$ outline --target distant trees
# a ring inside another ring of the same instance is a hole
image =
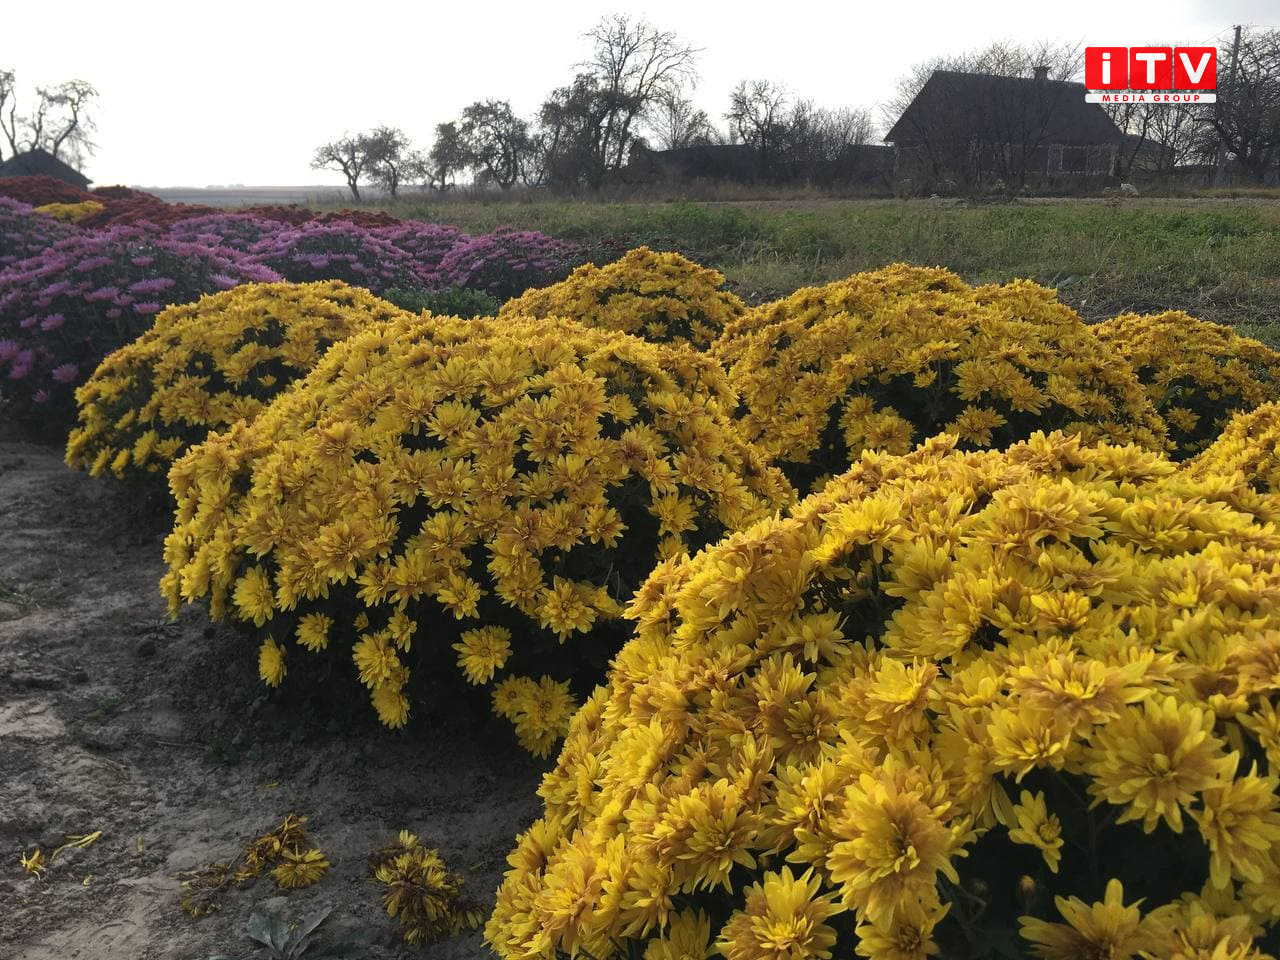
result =
[[[1218,94],[1216,103],[1205,109],[1203,119],[1251,179],[1261,182],[1280,168],[1280,30],[1271,29],[1261,31],[1247,30],[1242,33],[1234,82],[1230,77],[1231,43],[1224,44],[1218,55]]]
[[[28,113],[19,114],[16,74],[11,70],[0,70],[0,129],[12,155],[38,148],[78,168],[95,147],[90,137],[96,128],[92,113],[99,92],[87,80],[72,80],[50,87],[37,87],[35,103]]]
[[[439,123],[435,129],[435,138],[426,158],[423,168],[423,182],[428,188],[444,191],[453,187],[456,176],[466,168],[469,162],[469,155],[457,122]]]
[[[533,145],[528,122],[515,115],[508,101],[487,100],[474,103],[464,109],[458,130],[468,164],[477,170],[479,176],[496,184],[503,190],[508,189],[520,180]]]
[[[640,139],[640,128],[663,115],[664,107],[679,103],[683,90],[696,81],[696,61],[700,50],[680,40],[674,32],[661,30],[643,19],[635,20],[617,13],[603,18],[584,37],[592,42],[591,55],[579,65],[571,83],[553,91],[543,105],[539,115],[543,174],[548,181],[563,186],[599,186],[611,172],[619,170],[627,163],[632,146]],[[681,126],[679,134],[692,133]]]
[[[735,139],[754,147],[758,153],[760,170],[765,178],[775,180],[810,180],[835,179],[856,165],[852,158],[852,149],[870,142],[874,128],[867,111],[823,108],[810,99],[793,100],[783,86],[770,80],[741,81],[731,93],[729,109],[725,115]]]
[[[354,200],[358,202],[361,200],[359,185],[371,166],[373,158],[370,152],[367,135],[363,134],[353,135],[345,134],[340,138],[322,145],[315,150],[311,164],[313,169],[340,172],[343,176]]]

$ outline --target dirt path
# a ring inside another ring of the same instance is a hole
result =
[[[391,734],[364,717],[317,719],[263,696],[251,643],[227,630],[210,628],[197,608],[169,623],[155,585],[162,571],[159,533],[139,534],[125,503],[107,484],[67,470],[56,451],[13,441],[0,443],[0,957],[16,960],[202,960],[214,952],[246,957],[252,945],[243,932],[250,912],[265,906],[295,918],[320,904],[333,904],[324,939],[372,932],[371,959],[425,954],[401,945],[380,904],[380,887],[367,878],[367,856],[403,828],[412,829],[466,876],[469,892],[490,902],[515,834],[538,813],[535,792],[540,767],[472,714],[420,715],[404,734]],[[285,894],[267,876],[228,893],[222,912],[194,921],[179,909],[177,872],[231,857],[255,834],[269,829],[291,811],[310,816],[311,835],[334,865],[314,887]],[[18,854],[99,830],[100,841],[62,854],[40,881],[26,875]],[[428,948],[432,959],[486,956],[477,933]]]

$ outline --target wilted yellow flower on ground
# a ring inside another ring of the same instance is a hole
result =
[[[289,889],[307,887],[319,881],[330,867],[330,863],[319,849],[312,848],[301,852],[284,851],[281,856],[281,861],[272,871],[272,875],[278,886]]]

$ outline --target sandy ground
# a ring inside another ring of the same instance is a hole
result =
[[[540,810],[534,793],[541,769],[485,718],[464,710],[415,708],[417,717],[404,733],[385,731],[363,712],[322,717],[264,695],[251,642],[226,629],[210,627],[202,611],[193,607],[170,623],[155,585],[162,571],[159,523],[144,524],[111,484],[67,470],[56,450],[0,439],[0,957],[10,960],[160,960],[202,960],[215,952],[247,957],[253,945],[243,932],[251,910],[268,907],[295,918],[321,904],[335,907],[321,934],[331,940],[361,932],[374,938],[366,956],[456,958],[488,955],[477,933],[422,949],[404,947],[380,905],[381,887],[368,878],[367,856],[405,827],[440,849],[450,866],[466,875],[468,891],[490,904],[514,837]],[[227,894],[222,912],[194,921],[180,909],[177,872],[229,857],[291,812],[310,816],[311,836],[334,864],[327,877],[311,888],[285,893],[267,875]],[[23,872],[18,854],[100,830],[98,843],[62,854],[39,881]]]

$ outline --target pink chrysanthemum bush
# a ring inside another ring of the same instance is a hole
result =
[[[1123,314],[1091,328],[1104,344],[1130,362],[1160,415],[1165,419],[1174,456],[1190,457],[1212,443],[1232,415],[1280,398],[1280,352],[1254,339],[1242,336],[1229,327],[1193,318],[1181,311],[1169,311],[1155,315]]]
[[[737,296],[724,288],[724,275],[700,266],[677,253],[657,253],[643,246],[602,267],[590,263],[577,268],[569,278],[552,286],[532,289],[506,303],[499,315],[565,316],[590,326],[624,331],[656,342],[684,342],[705,350],[731,322],[742,316],[748,308]]]
[[[75,228],[43,214],[35,212],[34,208],[23,202],[0,196],[0,269],[19,261],[38,255],[53,244],[75,234]]]
[[[452,226],[409,220],[390,226],[371,228],[371,234],[390,243],[410,256],[415,263],[417,271],[424,276],[433,275],[446,255],[459,245],[468,242],[471,238],[458,229]]]
[[[262,240],[275,236],[289,227],[281,222],[245,213],[214,213],[179,220],[168,227],[168,236],[181,242],[223,247],[246,253]]]
[[[366,288],[378,295],[392,288],[412,288],[425,286],[428,281],[411,254],[366,228],[342,220],[327,223],[309,222],[267,234],[248,250],[249,259],[275,271],[286,280],[299,283],[334,279]]]
[[[109,355],[76,393],[79,422],[69,436],[66,454],[67,465],[98,475],[107,470],[118,478],[149,479],[162,489],[172,462],[213,431],[225,429],[240,419],[252,420],[272,398],[313,369],[330,345],[373,324],[404,316],[400,310],[362,289],[330,281],[305,284],[249,284],[162,311],[146,333]]]
[[[279,276],[263,266],[247,262],[233,251],[182,243],[128,228],[78,233],[29,258],[0,271],[0,393],[7,415],[31,426],[51,440],[64,438],[67,427],[75,421],[74,387],[85,381],[107,354],[134,339],[152,325],[155,316],[167,305],[194,301],[203,294],[228,289],[242,283],[279,281]]]
[[[169,472],[178,512],[164,551],[169,570],[161,585],[173,612],[185,601],[205,601],[213,618],[232,617],[256,630],[261,678],[273,687],[290,675],[315,684],[318,671],[359,678],[383,723],[396,728],[408,720],[412,676],[453,678],[490,690],[494,712],[511,722],[522,745],[544,756],[563,734],[577,694],[599,680],[624,636],[622,606],[657,563],[693,551],[792,502],[790,486],[738,433],[728,414],[734,397],[719,366],[700,354],[557,320],[405,317],[388,321],[334,345],[311,374],[275,399],[251,424],[240,422],[191,449]]]
[[[572,723],[557,763],[539,787],[546,812],[518,841],[485,936],[504,960],[574,956],[601,959],[723,956],[729,960],[989,958],[1260,958],[1280,916],[1280,570],[1280,499],[1251,490],[1239,475],[1190,478],[1161,455],[1131,446],[1086,446],[1078,436],[1038,433],[1003,452],[957,452],[955,437],[937,437],[906,457],[871,452],[784,518],[767,519],[694,557],[659,566],[628,607],[636,633]]]
[[[463,288],[483,291],[502,300],[513,297],[532,287],[546,286],[564,279],[584,258],[581,249],[574,245],[539,232],[502,228],[489,234],[465,238],[446,254],[428,280],[427,287],[431,289]]]
[[[1164,427],[1127,362],[1097,340],[1088,327],[1049,290],[1026,281],[972,288],[948,271],[897,264],[820,287],[802,289],[785,299],[756,308],[729,326],[711,352],[726,364],[743,401],[743,431],[778,461],[802,492],[847,468],[865,448],[902,454],[927,437],[946,430],[971,448],[998,448],[1029,436],[1035,430],[1063,429],[1089,438],[1138,443],[1156,450],[1165,446]]]

